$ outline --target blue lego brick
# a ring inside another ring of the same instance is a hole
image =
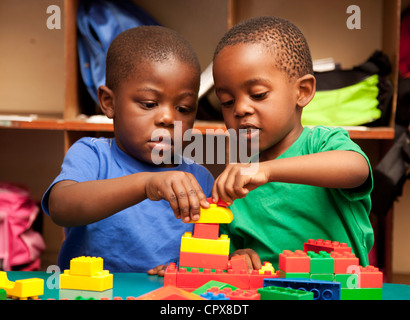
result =
[[[294,279],[272,278],[267,278],[263,280],[263,287],[267,287],[272,286],[288,288],[308,291],[313,293],[313,300],[341,300],[341,287],[340,283],[336,282],[326,281],[321,281],[310,279]]]
[[[200,294],[200,296],[206,299],[211,300],[230,300],[230,298],[226,297],[225,294],[221,293],[214,294],[213,292],[208,292]]]

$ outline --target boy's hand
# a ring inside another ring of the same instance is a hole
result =
[[[262,163],[244,164],[234,163],[236,164],[228,164],[225,170],[217,178],[213,186],[212,195],[213,201],[216,202],[221,199],[229,205],[237,198],[244,198],[248,192],[263,184],[267,183],[269,180],[269,174],[267,170],[267,166]]]
[[[258,254],[253,250],[248,248],[249,249],[240,249],[231,254],[231,258],[233,256],[241,255],[245,255],[248,268],[249,272],[253,270],[259,270],[262,266],[260,258]]]
[[[168,172],[155,173],[149,176],[145,186],[145,191],[147,198],[156,201],[163,199],[168,201],[177,219],[180,219],[184,222],[188,222],[192,220],[198,220],[200,216],[200,207],[209,208],[210,205],[198,182],[192,174],[180,171],[166,171]]]
[[[161,277],[163,277],[165,273],[167,265],[165,263],[164,265],[160,265],[153,268],[147,271],[147,274],[150,275],[157,275]]]

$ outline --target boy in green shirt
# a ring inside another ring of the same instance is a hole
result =
[[[313,72],[311,56],[307,42],[298,28],[288,21],[273,17],[258,17],[241,22],[229,30],[217,46],[214,57],[213,70],[216,94],[220,100],[225,123],[228,129],[233,129],[245,138],[250,150],[252,138],[259,140],[257,173],[246,174],[242,170],[251,164],[229,164],[215,182],[212,193],[214,202],[221,199],[228,203],[234,215],[233,223],[221,226],[221,232],[228,234],[231,240],[231,254],[247,254],[250,269],[259,269],[262,261],[270,261],[276,269],[281,251],[303,249],[303,243],[311,239],[322,239],[348,243],[364,267],[368,264],[368,254],[374,242],[373,232],[369,219],[371,204],[370,195],[373,185],[370,163],[363,151],[350,138],[344,129],[322,127],[304,128],[301,122],[302,109],[314,98],[316,82]]]

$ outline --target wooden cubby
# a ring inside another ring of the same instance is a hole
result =
[[[383,127],[348,127],[349,135],[360,144],[371,144],[371,150],[377,149],[376,163],[392,143],[395,135],[394,126],[397,92],[401,0],[358,0],[353,3],[361,8],[361,30],[349,30],[345,24],[349,14],[345,11],[352,2],[347,0],[133,0],[162,24],[179,32],[189,40],[197,51],[203,71],[211,63],[214,47],[226,30],[240,21],[249,17],[264,15],[273,15],[286,18],[298,25],[308,40],[313,59],[318,59],[331,57],[345,69],[364,62],[375,50],[380,50],[387,54],[394,69],[390,77],[394,87],[394,94],[389,126]],[[64,152],[78,139],[83,136],[113,135],[112,123],[89,123],[81,115],[99,111],[86,91],[80,75],[78,63],[76,13],[80,0],[56,0],[52,2],[45,0],[3,0],[0,4],[0,21],[2,41],[1,51],[3,67],[0,77],[0,115],[13,114],[36,114],[37,118],[31,121],[17,120],[0,121],[0,129],[5,130],[21,129],[28,136],[32,130],[59,132],[63,137],[61,145]],[[49,4],[58,5],[61,9],[63,23],[62,30],[47,30],[45,24],[47,16],[46,9]],[[195,127],[204,134],[207,129],[225,129],[222,121],[202,120],[195,123]],[[40,77],[43,66],[50,69],[49,76]],[[29,39],[26,38],[34,31],[38,32]],[[35,46],[41,50],[32,50]],[[40,96],[39,91],[46,92]]]
[[[160,23],[176,30],[184,35],[193,45],[198,54],[202,68],[205,69],[211,62],[213,50],[219,39],[228,28],[245,18],[261,15],[275,15],[289,19],[299,26],[306,36],[310,45],[313,59],[332,57],[346,69],[363,62],[377,49],[387,54],[393,66],[391,77],[394,87],[394,96],[390,120],[391,126],[374,128],[358,127],[348,127],[352,139],[390,140],[394,138],[394,117],[396,105],[400,14],[401,0],[361,0],[354,3],[361,8],[362,26],[361,30],[349,30],[346,26],[347,15],[346,10],[350,3],[346,0],[331,1],[315,0],[277,0],[273,1],[259,0],[133,0]],[[40,111],[38,119],[29,122],[16,120],[7,123],[8,128],[64,130],[66,150],[82,133],[88,134],[111,133],[113,129],[111,123],[90,123],[78,117],[82,114],[89,114],[91,109],[98,113],[98,109],[87,93],[80,77],[77,53],[76,11],[80,0],[66,0],[61,3],[64,16],[64,105],[62,114],[50,117]],[[197,121],[195,127],[204,133],[207,128],[225,128],[221,121]],[[26,109],[22,108],[21,113],[27,113]],[[30,113],[37,113],[36,110],[29,110]],[[5,112],[11,112],[6,108]]]

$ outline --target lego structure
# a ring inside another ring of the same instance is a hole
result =
[[[113,288],[113,275],[106,270],[103,270],[103,259],[99,257],[86,257],[82,256],[82,257],[75,258],[70,261],[70,270],[64,270],[64,273],[60,275],[60,289],[88,290],[93,291],[104,291]]]
[[[316,240],[310,239],[295,251],[285,250],[279,254],[279,267],[276,272],[270,262],[264,262],[260,270],[248,270],[245,256],[240,255],[229,257],[230,240],[227,235],[219,234],[219,223],[232,223],[233,218],[232,213],[222,201],[205,209],[201,208],[201,219],[189,222],[195,224],[193,233],[187,231],[181,238],[180,257],[179,264],[169,263],[164,276],[164,286],[138,297],[127,297],[127,300],[378,300],[382,300],[383,273],[373,266],[359,266],[359,260],[345,243],[320,239]],[[82,257],[71,259],[69,270],[60,275],[60,289],[68,289],[101,292],[113,288],[113,275],[103,268],[103,259],[98,257]],[[8,280],[6,272],[0,272],[0,301],[10,297],[21,299],[37,298],[43,294],[44,280],[34,278],[12,282]],[[121,297],[89,297],[75,296],[75,300],[122,300]]]
[[[9,281],[7,277],[7,273],[3,271],[0,271],[0,300],[6,300],[7,296],[13,299],[25,300],[30,299],[36,299],[43,294],[44,290],[44,279],[35,278],[12,281]]]

